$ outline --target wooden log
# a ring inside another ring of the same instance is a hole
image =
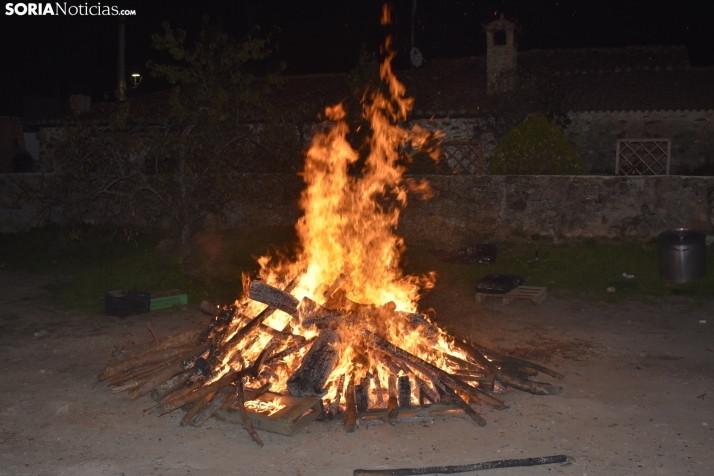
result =
[[[399,366],[405,374],[415,381],[420,391],[426,394],[429,400],[433,403],[438,403],[440,399],[439,393],[433,389],[421,378],[417,375],[407,366],[403,364]]]
[[[296,298],[289,293],[269,285],[258,280],[254,280],[251,285],[249,296],[252,300],[263,303],[280,310],[294,317],[298,317],[298,313],[297,309],[299,302]]]
[[[204,423],[229,400],[236,394],[236,388],[231,385],[229,385],[216,392],[213,396],[194,417],[190,419],[189,424],[195,427],[199,427]]]
[[[516,467],[542,465],[548,464],[565,463],[569,458],[565,455],[550,456],[534,458],[522,459],[500,460],[473,464],[449,466],[428,467],[416,468],[404,468],[388,470],[384,469],[374,470],[357,469],[353,471],[353,476],[361,476],[374,475],[385,476],[404,476],[430,474],[450,474],[479,471],[483,470]]]
[[[264,443],[257,434],[253,426],[251,421],[248,416],[245,407],[245,399],[242,378],[237,381],[236,386],[236,404],[239,406],[241,418],[242,418],[244,426],[251,437],[260,447],[263,447]]]
[[[330,405],[330,412],[335,415],[339,414],[341,395],[342,397],[345,381],[345,374],[342,374],[338,380],[336,394],[334,401]]]
[[[485,420],[462,399],[449,385],[457,386],[461,385],[470,389],[469,396],[477,390],[451,377],[447,373],[423,360],[395,346],[389,342],[375,335],[368,331],[364,330],[362,334],[369,346],[386,353],[391,357],[401,361],[410,366],[414,367],[427,376],[445,392],[453,401],[459,405],[470,418],[480,426],[485,426]]]
[[[302,336],[281,331],[273,328],[262,323],[258,324],[258,330],[269,334],[273,337],[283,340],[293,339],[303,341],[306,339]],[[225,312],[215,305],[207,301],[203,301],[200,306],[201,311],[210,315],[215,316],[217,312]]]
[[[300,317],[300,322],[303,327],[307,327],[311,326],[322,327],[329,325],[333,322],[343,318],[343,313],[336,310],[325,309],[317,303],[308,297],[304,297],[300,304],[298,309]]]
[[[495,375],[495,379],[503,383],[508,386],[537,395],[554,395],[558,394],[562,391],[561,387],[533,382],[527,380],[503,371],[497,364],[488,360],[485,355],[470,342],[463,339],[459,341],[455,341],[455,344],[465,352],[480,365],[482,365],[487,368]],[[514,362],[524,366],[530,365],[530,363],[524,361]]]
[[[524,378],[533,377],[537,376],[539,372],[531,367],[528,367],[518,364],[504,362],[500,362],[496,365],[504,372]]]
[[[339,357],[337,346],[340,342],[339,334],[331,329],[324,329],[306,354],[303,358],[300,366],[290,377],[287,381],[287,386],[290,394],[296,396],[309,396],[320,395],[324,392],[323,388]]]
[[[157,371],[143,384],[130,393],[130,397],[132,401],[151,392],[157,387],[176,375],[186,370],[185,366],[187,361],[204,353],[210,346],[210,342],[207,342],[183,354],[173,363]]]
[[[272,315],[275,310],[280,309],[292,316],[297,318],[297,307],[298,301],[290,293],[295,287],[299,281],[300,273],[287,285],[284,291],[266,284],[255,279],[251,284],[249,294],[250,298],[256,301],[268,304],[268,307],[251,320],[242,328],[229,340],[229,344],[236,345],[246,336],[258,328],[262,329],[264,325],[263,322]]]
[[[287,347],[282,351],[276,353],[272,355],[265,361],[265,365],[268,366],[277,362],[306,346],[310,345],[315,342],[316,336],[291,345]]]
[[[150,395],[153,401],[157,402],[186,384],[192,375],[194,370],[190,369],[177,375],[155,388]]]
[[[446,412],[449,411],[460,410],[456,404],[452,403],[447,403],[442,401],[442,402],[435,404],[420,405],[418,406],[413,405],[411,409],[404,409],[398,414],[402,416],[411,415],[423,415]],[[382,418],[389,417],[388,409],[384,408],[374,409],[376,408],[371,408],[366,412],[358,413],[358,418],[369,417]]]
[[[506,362],[528,367],[560,380],[564,380],[565,376],[548,368],[527,361],[502,354],[469,340],[461,338],[455,338],[455,343],[461,343],[475,350],[481,355],[485,355],[495,361]]]
[[[496,371],[495,376],[496,380],[510,387],[536,395],[559,395],[562,391],[562,387],[553,385],[547,383],[535,382],[506,373],[502,371]]]
[[[160,349],[143,354],[136,357],[109,364],[99,376],[99,380],[104,380],[111,377],[116,374],[148,365],[162,363],[171,362],[179,356],[193,347],[173,347]]]
[[[346,432],[350,433],[355,431],[356,427],[357,412],[356,407],[354,373],[351,373],[345,394],[345,406],[344,427]]]
[[[384,352],[389,356],[404,363],[429,377],[436,384],[438,384],[437,380],[441,381],[470,395],[474,398],[497,409],[503,409],[505,406],[502,401],[496,398],[470,386],[459,380],[452,377],[447,373],[437,367],[383,339],[367,330],[363,330],[362,334],[367,344]]]
[[[398,397],[399,405],[400,409],[407,409],[411,408],[411,384],[409,376],[405,375],[398,378],[397,384],[398,390]]]
[[[132,346],[123,346],[114,350],[112,354],[115,361],[122,361],[136,357],[146,353],[172,347],[180,347],[192,345],[198,342],[201,335],[207,324],[203,319],[200,324],[190,329],[167,337],[158,345],[153,341]]]
[[[189,424],[194,417],[206,407],[208,403],[206,398],[212,397],[212,393],[207,396],[196,400],[191,408],[185,413],[180,422],[180,426],[185,426]]]
[[[355,386],[355,398],[356,408],[358,412],[362,412],[366,411],[369,407],[369,378],[365,377],[360,380],[360,384]]]
[[[198,388],[186,394],[179,397],[159,404],[153,411],[158,416],[172,412],[181,407],[220,389],[240,379],[244,376],[245,372],[230,372],[211,384]]]
[[[121,372],[113,375],[109,379],[107,383],[108,386],[115,386],[127,381],[134,379],[144,379],[156,371],[164,367],[166,363],[160,362],[158,363],[152,364],[135,369],[130,370],[125,372]]]
[[[377,407],[381,407],[385,404],[384,397],[384,390],[381,383],[380,376],[375,367],[373,371],[373,379],[375,383],[375,390],[377,403]]]
[[[387,415],[391,418],[396,418],[399,413],[398,395],[397,386],[397,378],[394,373],[390,373],[388,380],[388,394],[389,392],[387,407]]]
[[[135,378],[129,381],[123,382],[119,385],[112,387],[111,392],[114,394],[120,393],[126,391],[130,391],[139,386],[149,378],[147,377],[143,377],[139,378]]]
[[[333,282],[323,293],[323,299],[328,300],[341,285],[347,276],[343,273],[340,274]]]

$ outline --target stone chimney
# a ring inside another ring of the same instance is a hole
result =
[[[516,78],[517,57],[516,34],[516,24],[507,20],[502,13],[500,18],[483,26],[483,30],[487,36],[487,91],[489,95],[498,92],[505,92],[513,88]]]

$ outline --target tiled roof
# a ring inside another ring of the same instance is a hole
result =
[[[550,88],[556,88],[562,100],[562,108],[568,111],[705,110],[714,109],[714,68],[691,68],[685,47],[673,46],[646,46],[641,47],[540,50],[522,51],[518,53],[518,73],[528,81],[542,82]],[[406,87],[407,95],[416,98],[412,117],[468,117],[487,115],[489,110],[498,110],[497,97],[486,95],[486,56],[452,59],[438,59],[430,61],[420,68],[395,72]],[[286,120],[312,118],[323,111],[325,106],[338,103],[350,95],[346,73],[321,75],[287,76],[284,84],[271,90],[270,100],[279,116]],[[158,118],[166,114],[166,92],[133,98],[133,107],[140,109],[144,118]],[[110,115],[111,104],[97,104],[89,115],[80,116],[99,121],[106,121]],[[262,120],[258,115],[253,120]]]

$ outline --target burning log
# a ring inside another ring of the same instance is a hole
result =
[[[299,301],[288,292],[279,289],[254,279],[251,285],[249,295],[252,300],[263,303],[280,310],[294,317],[298,318],[298,313],[297,309]]]
[[[477,390],[453,378],[443,371],[423,360],[397,347],[385,340],[365,330],[361,332],[370,346],[387,354],[391,357],[404,362],[405,364],[416,367],[419,371],[428,376],[436,384],[456,403],[462,408],[467,415],[480,426],[485,426],[485,420],[462,399],[447,383],[460,388],[465,391],[470,395],[478,395]],[[466,386],[469,390],[462,388]]]
[[[272,355],[265,361],[265,365],[269,366],[296,352],[302,348],[307,346],[311,344],[315,341],[316,337],[312,337],[314,338],[304,340],[293,345],[289,346],[282,351],[276,353]]]
[[[330,411],[334,416],[339,412],[340,402],[344,387],[345,381],[345,374],[342,374],[339,378],[337,385],[336,395],[334,400],[330,406]]]
[[[310,396],[323,394],[324,390],[323,387],[337,362],[339,357],[336,347],[340,342],[340,338],[336,331],[329,329],[324,329],[304,357],[300,366],[287,381],[287,385],[291,395],[300,396]]]
[[[365,476],[369,475],[386,476],[403,476],[440,473],[443,474],[450,474],[466,472],[471,472],[492,469],[515,467],[543,465],[548,464],[565,463],[569,458],[565,455],[557,455],[553,456],[523,459],[500,460],[466,465],[412,468],[405,468],[389,470],[371,470],[357,469],[353,471],[353,476]]]
[[[355,395],[354,372],[350,376],[350,377],[345,395],[345,408],[344,425],[346,432],[354,432],[356,428],[357,413]]]
[[[398,396],[399,408],[403,409],[407,409],[411,408],[411,384],[409,376],[405,375],[398,378],[397,382],[398,392]]]
[[[346,276],[344,273],[340,273],[340,274],[330,286],[323,292],[323,296],[325,300],[329,300],[330,298],[341,285],[344,280],[345,280]]]
[[[376,368],[373,371],[373,377],[375,384],[375,389],[377,404],[378,408],[384,405],[384,390],[382,387],[381,380],[378,372]]]
[[[300,314],[302,319],[301,324],[304,327],[315,326],[319,328],[329,325],[336,320],[343,318],[343,314],[341,312],[324,308],[309,298],[308,297],[304,297],[300,305]]]
[[[388,378],[388,390],[389,394],[387,406],[387,415],[391,418],[396,418],[399,413],[398,395],[397,386],[397,378],[395,374],[391,373]]]
[[[368,411],[367,410],[369,406],[369,378],[365,377],[360,380],[360,384],[355,386],[355,396],[356,410],[360,412]]]

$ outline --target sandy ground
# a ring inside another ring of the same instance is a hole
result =
[[[511,390],[502,396],[511,407],[504,411],[481,409],[489,424],[482,429],[460,414],[436,416],[433,424],[413,423],[363,428],[346,435],[339,422],[314,423],[292,438],[262,432],[266,447],[258,448],[240,426],[211,420],[200,429],[179,427],[180,414],[142,417],[142,409],[150,405],[148,396],[131,403],[126,394],[114,395],[103,385],[92,388],[113,347],[131,340],[148,341],[147,318],[161,337],[185,329],[202,318],[195,306],[121,319],[56,311],[43,297],[40,278],[0,272],[0,475],[125,475],[350,475],[355,468],[390,468],[472,463],[491,460],[565,454],[576,458],[573,464],[494,470],[484,474],[501,475],[714,475],[714,303],[669,299],[647,304],[631,303],[616,305],[550,298],[538,307],[523,302],[505,306],[496,301],[478,305],[471,296],[445,296],[438,320],[452,330],[551,367],[567,375],[562,395],[539,397]]]

